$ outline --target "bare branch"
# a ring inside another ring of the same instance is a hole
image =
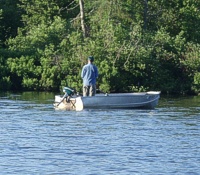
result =
[[[75,19],[74,17],[70,22],[72,22],[78,19],[80,19],[80,12]]]
[[[84,4],[83,0],[79,0],[80,10],[80,11],[81,25],[83,33],[84,39],[86,36],[86,30],[84,18],[85,18],[84,13]]]
[[[78,7],[79,5],[80,4],[76,4],[74,7],[70,8],[69,7],[77,2],[75,0],[71,2],[68,6],[60,8],[59,11],[59,13],[64,10],[66,9],[68,11],[72,10]]]

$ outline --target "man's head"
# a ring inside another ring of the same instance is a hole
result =
[[[94,57],[93,56],[89,56],[88,59],[88,61],[93,62],[94,61]]]

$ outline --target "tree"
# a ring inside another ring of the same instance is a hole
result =
[[[85,21],[84,9],[84,5],[83,0],[79,0],[80,10],[81,25],[81,27],[83,32],[83,36],[86,37],[87,36],[86,32],[85,23],[84,19]]]
[[[23,23],[22,25],[21,19],[21,15],[23,12],[18,7],[19,0],[1,0],[0,7],[1,14],[0,17],[0,36],[1,46],[5,48],[6,46],[5,42],[8,38],[13,37],[15,37],[17,34],[18,27],[22,27]]]
[[[82,81],[80,77],[80,72],[89,55],[95,56],[95,63],[99,68],[100,75],[97,82],[102,90],[107,91],[123,92],[128,91],[159,90],[168,93],[176,92],[185,93],[194,90],[198,93],[199,83],[199,71],[192,62],[189,56],[197,54],[199,39],[199,13],[198,8],[200,4],[194,0],[173,1],[139,0],[98,0],[94,1],[72,0],[19,0],[18,11],[21,15],[19,19],[22,19],[21,27],[18,27],[16,37],[11,37],[9,40],[0,38],[2,41],[8,43],[10,55],[3,58],[1,62],[7,70],[9,79],[13,84],[13,88],[17,89],[22,88],[31,90],[35,89],[42,90],[57,90],[62,86],[70,86],[80,90],[82,89]],[[2,24],[1,32],[5,28]],[[2,19],[5,18],[2,11]],[[199,60],[197,56],[194,60]],[[3,24],[1,19],[0,23]]]
[[[66,38],[67,28],[67,24],[59,17],[54,16],[59,9],[53,1],[31,1],[21,0],[22,3],[20,7],[27,11],[23,16],[23,20],[26,27],[18,29],[18,36],[8,40],[10,51],[15,52],[15,57],[9,58],[7,62],[12,74],[11,75],[11,80],[14,88],[45,90],[54,90],[58,89],[62,71],[59,70],[61,62],[62,54],[60,51],[63,43]],[[14,81],[22,82],[17,87],[13,85],[18,84]]]

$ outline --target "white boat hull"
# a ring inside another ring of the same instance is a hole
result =
[[[88,97],[71,97],[70,99],[66,100],[66,99],[61,102],[62,98],[62,96],[58,95],[55,96],[55,100],[54,107],[57,109],[73,109],[75,110],[80,109],[78,110],[85,109],[130,109],[139,108],[150,109],[154,109],[158,103],[160,96],[160,92],[158,91],[148,91],[150,92],[136,93],[112,93],[107,95],[103,94],[97,94],[96,96]]]

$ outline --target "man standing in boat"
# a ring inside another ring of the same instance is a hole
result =
[[[98,71],[97,67],[93,64],[94,58],[93,56],[89,56],[88,59],[88,64],[87,64],[82,68],[81,77],[83,80],[83,96],[95,96],[96,92],[96,79],[98,76]]]

